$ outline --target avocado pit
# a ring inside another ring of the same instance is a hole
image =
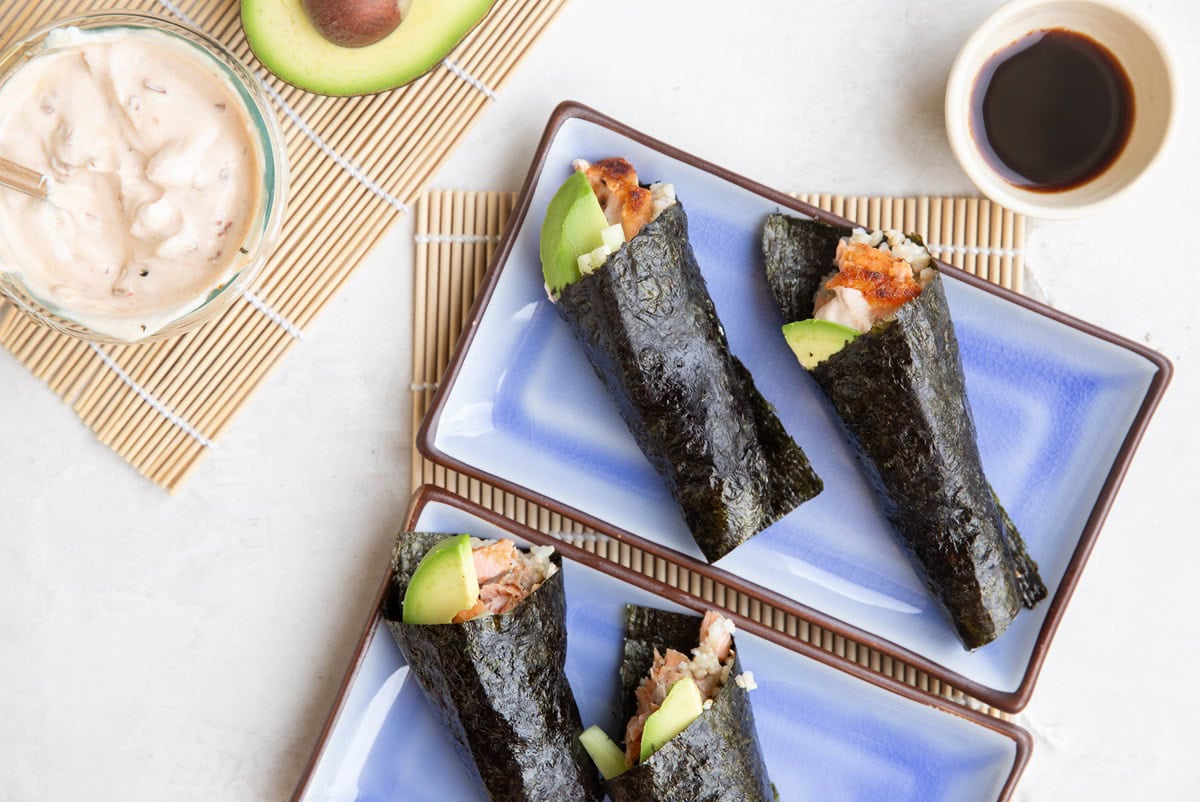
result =
[[[382,40],[394,31],[404,19],[410,0],[302,0],[303,6],[314,26],[323,37],[337,45],[350,48],[364,47]]]

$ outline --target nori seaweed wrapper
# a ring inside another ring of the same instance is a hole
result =
[[[577,738],[583,729],[577,706],[564,671],[566,655],[565,597],[560,555],[556,552],[551,559],[560,569],[509,613],[485,616],[459,624],[413,625],[401,623],[401,602],[412,573],[425,553],[448,534],[400,533],[393,554],[394,580],[385,598],[382,615],[426,697],[453,740],[457,752],[472,775],[483,799],[518,802],[600,802],[602,795],[594,766]]]
[[[740,361],[730,353],[727,340],[687,237],[687,219],[681,203],[674,203],[613,254],[599,270],[562,289],[555,307],[574,333],[645,455],[668,484],[700,549],[711,563],[820,492],[823,486],[800,447],[790,437]]]
[[[785,321],[790,322],[808,319],[813,316],[814,297],[824,278],[833,268],[833,255],[841,238],[850,234],[850,230],[780,214],[769,215],[764,227],[763,240],[764,265],[769,286]],[[808,266],[822,266],[820,270],[808,269]]]
[[[735,662],[728,679],[707,711],[647,759],[606,783],[612,802],[773,802],[776,798],[758,742],[748,690],[738,687],[733,678],[742,673],[734,643]],[[627,605],[625,649],[621,667],[623,709],[622,722],[628,721],[636,711],[636,689],[651,668],[656,647],[661,653],[670,647],[688,656],[698,643],[701,617]]]
[[[943,606],[965,648],[974,649],[991,642],[1007,628],[1022,606],[1032,608],[1047,592],[1017,530],[1005,512],[983,472],[954,329],[939,272],[917,298],[903,305],[892,319],[880,322],[810,371],[842,421],[863,468],[931,594]],[[812,295],[823,277],[833,271],[837,237],[829,241],[828,230],[843,236],[851,232],[817,222],[772,215],[763,233],[768,275],[793,277],[769,282],[781,308],[808,318],[812,316]],[[825,241],[823,248],[789,248],[778,241],[796,232],[807,232],[802,242]],[[806,301],[795,293],[809,292]]]

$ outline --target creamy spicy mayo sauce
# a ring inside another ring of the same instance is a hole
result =
[[[199,305],[211,292],[229,280],[248,259],[242,247],[262,204],[263,155],[248,114],[231,80],[207,54],[169,34],[150,30],[114,29],[87,32],[71,28],[53,31],[46,40],[46,49],[18,68],[0,90],[0,155],[46,174],[53,183],[48,202],[0,190],[0,269],[15,274],[38,300],[59,314],[103,334],[129,341],[149,335]]]

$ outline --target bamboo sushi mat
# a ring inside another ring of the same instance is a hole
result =
[[[415,235],[412,429],[415,434],[433,398],[516,201],[516,194],[497,192],[432,191],[422,195],[416,206]],[[761,603],[674,564],[594,533],[579,523],[500,490],[429,462],[413,447],[411,473],[414,489],[424,483],[436,484],[528,526],[572,540],[584,548],[864,666],[931,693],[1006,719],[1011,717],[980,702],[910,666]],[[1025,218],[986,200],[975,198],[899,198],[796,195],[798,199],[874,228],[896,228],[920,234],[939,258],[1005,287],[1020,291],[1022,284]]]
[[[251,54],[242,33],[237,0],[71,0],[48,2],[0,0],[0,48],[36,27],[89,10],[116,9],[141,11],[185,21],[223,42],[257,73],[283,124],[291,173],[291,192],[281,241],[257,282],[221,319],[181,338],[143,346],[98,347],[34,324],[0,301],[0,342],[54,390],[102,440],[146,477],[174,491],[207,452],[270,369],[304,336],[305,329],[385,232],[410,205],[485,109],[496,101],[516,67],[567,0],[499,0],[483,21],[435,71],[404,89],[358,98],[321,97],[293,88],[266,73]]]

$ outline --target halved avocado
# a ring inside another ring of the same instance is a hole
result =
[[[241,19],[248,43],[262,64],[281,79],[302,89],[326,95],[360,95],[384,91],[409,83],[437,66],[458,43],[486,16],[495,0],[414,0],[397,28],[378,42],[364,47],[342,47],[324,38],[313,25],[300,0],[241,0]]]
[[[790,347],[802,365],[808,370],[812,370],[819,364],[841,350],[850,341],[859,336],[860,332],[852,328],[829,321],[816,319],[810,319],[786,324],[782,327],[783,333]]]

